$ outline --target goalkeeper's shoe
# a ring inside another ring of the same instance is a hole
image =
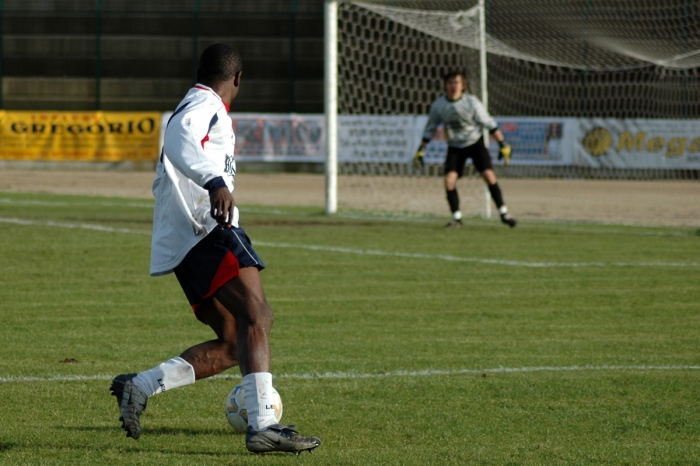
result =
[[[414,156],[413,161],[413,167],[419,170],[425,166],[424,156],[425,154],[424,150],[421,146],[421,148],[419,148]]]
[[[460,228],[462,227],[462,223],[461,219],[453,219],[445,225],[445,228]]]
[[[122,427],[127,433],[127,437],[138,439],[141,433],[140,421],[140,417],[142,413],[146,408],[148,396],[146,395],[133,384],[132,379],[138,374],[122,374],[114,378],[110,389],[113,395],[117,397],[117,401],[120,409],[120,421],[122,421]]]
[[[504,165],[508,165],[511,157],[512,150],[511,146],[507,144],[503,144],[499,150],[498,159],[504,161]]]
[[[313,437],[301,437],[293,425],[275,424],[259,431],[254,430],[252,426],[248,426],[246,437],[246,446],[249,451],[260,454],[270,452],[290,452],[298,455],[303,451],[313,452],[313,450],[321,444],[320,439]]]
[[[500,215],[501,219],[502,222],[512,228],[516,226],[517,225],[517,221],[511,216],[507,213],[504,213]]]

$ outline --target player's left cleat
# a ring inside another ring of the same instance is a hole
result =
[[[453,219],[445,225],[445,228],[450,229],[461,228],[463,225],[461,219]]]
[[[298,455],[303,451],[308,451],[312,453],[314,449],[321,444],[320,439],[313,437],[302,437],[296,430],[294,425],[274,424],[260,431],[256,431],[249,425],[246,436],[246,446],[249,451],[260,454],[270,452],[290,452]]]
[[[506,224],[507,225],[512,228],[516,226],[517,225],[517,221],[507,213],[505,213],[500,215],[502,223]]]
[[[140,425],[140,416],[146,408],[148,397],[143,393],[133,384],[132,380],[137,374],[133,373],[131,374],[122,374],[115,377],[110,388],[113,396],[116,396],[121,415],[119,420],[122,422],[122,428],[127,432],[127,436],[136,439],[140,437],[141,430]]]

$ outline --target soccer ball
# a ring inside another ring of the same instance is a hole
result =
[[[245,392],[242,385],[237,385],[230,393],[227,398],[225,403],[227,420],[236,432],[242,434],[246,432],[248,424],[248,418],[245,397]],[[275,412],[276,423],[280,423],[283,411],[283,406],[281,398],[278,392],[273,388],[272,399]]]

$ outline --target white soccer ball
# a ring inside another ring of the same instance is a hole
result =
[[[237,385],[230,393],[227,398],[225,403],[227,420],[236,432],[242,434],[246,432],[248,424],[248,418],[245,397],[245,392],[242,385]],[[280,423],[283,411],[283,406],[281,398],[278,392],[273,387],[272,399],[275,412],[276,423]]]

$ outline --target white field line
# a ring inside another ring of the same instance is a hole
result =
[[[72,223],[48,221],[40,221],[12,218],[0,218],[0,223],[8,223],[29,226],[44,226],[65,228],[74,229],[83,229],[100,231],[133,234],[151,235],[151,231],[109,227],[98,225],[78,223]]]
[[[0,204],[24,205],[49,206],[55,206],[59,207],[66,206],[97,206],[120,207],[131,207],[154,208],[154,202],[138,202],[132,201],[118,202],[104,201],[90,202],[68,201],[50,201],[28,200],[18,200],[7,198],[0,198]]]
[[[333,372],[297,374],[278,374],[273,376],[278,379],[295,379],[310,380],[333,379],[372,379],[408,377],[446,376],[477,374],[556,372],[618,371],[693,371],[700,370],[700,366],[694,365],[632,365],[628,366],[622,365],[578,365],[574,366],[544,366],[508,368],[504,367],[481,369],[442,370],[402,371],[395,371],[376,373]],[[96,381],[105,381],[112,380],[115,375],[55,375],[44,377],[0,377],[0,383],[28,383],[51,382]],[[221,374],[211,377],[211,379],[241,379],[241,375]]]
[[[517,266],[523,267],[538,268],[566,267],[570,268],[589,267],[597,267],[602,268],[611,266],[620,267],[700,267],[700,262],[535,262],[455,256],[449,255],[395,252],[376,250],[370,250],[327,246],[255,241],[253,245],[266,247],[295,249],[330,252],[372,256],[393,257],[416,259],[443,260],[447,261],[476,263],[494,265]],[[23,219],[0,217],[0,223],[8,223],[31,226],[43,226],[93,230],[100,231],[132,234],[151,235],[150,231],[108,227],[90,224],[27,220]]]
[[[254,241],[254,246],[261,246],[310,250],[364,255],[421,259],[426,259],[487,264],[541,268],[560,267],[606,267],[610,266],[627,267],[699,267],[700,263],[696,262],[532,262],[496,259],[476,258],[437,254],[408,253],[358,249],[338,247],[284,243],[277,243],[258,241]]]

